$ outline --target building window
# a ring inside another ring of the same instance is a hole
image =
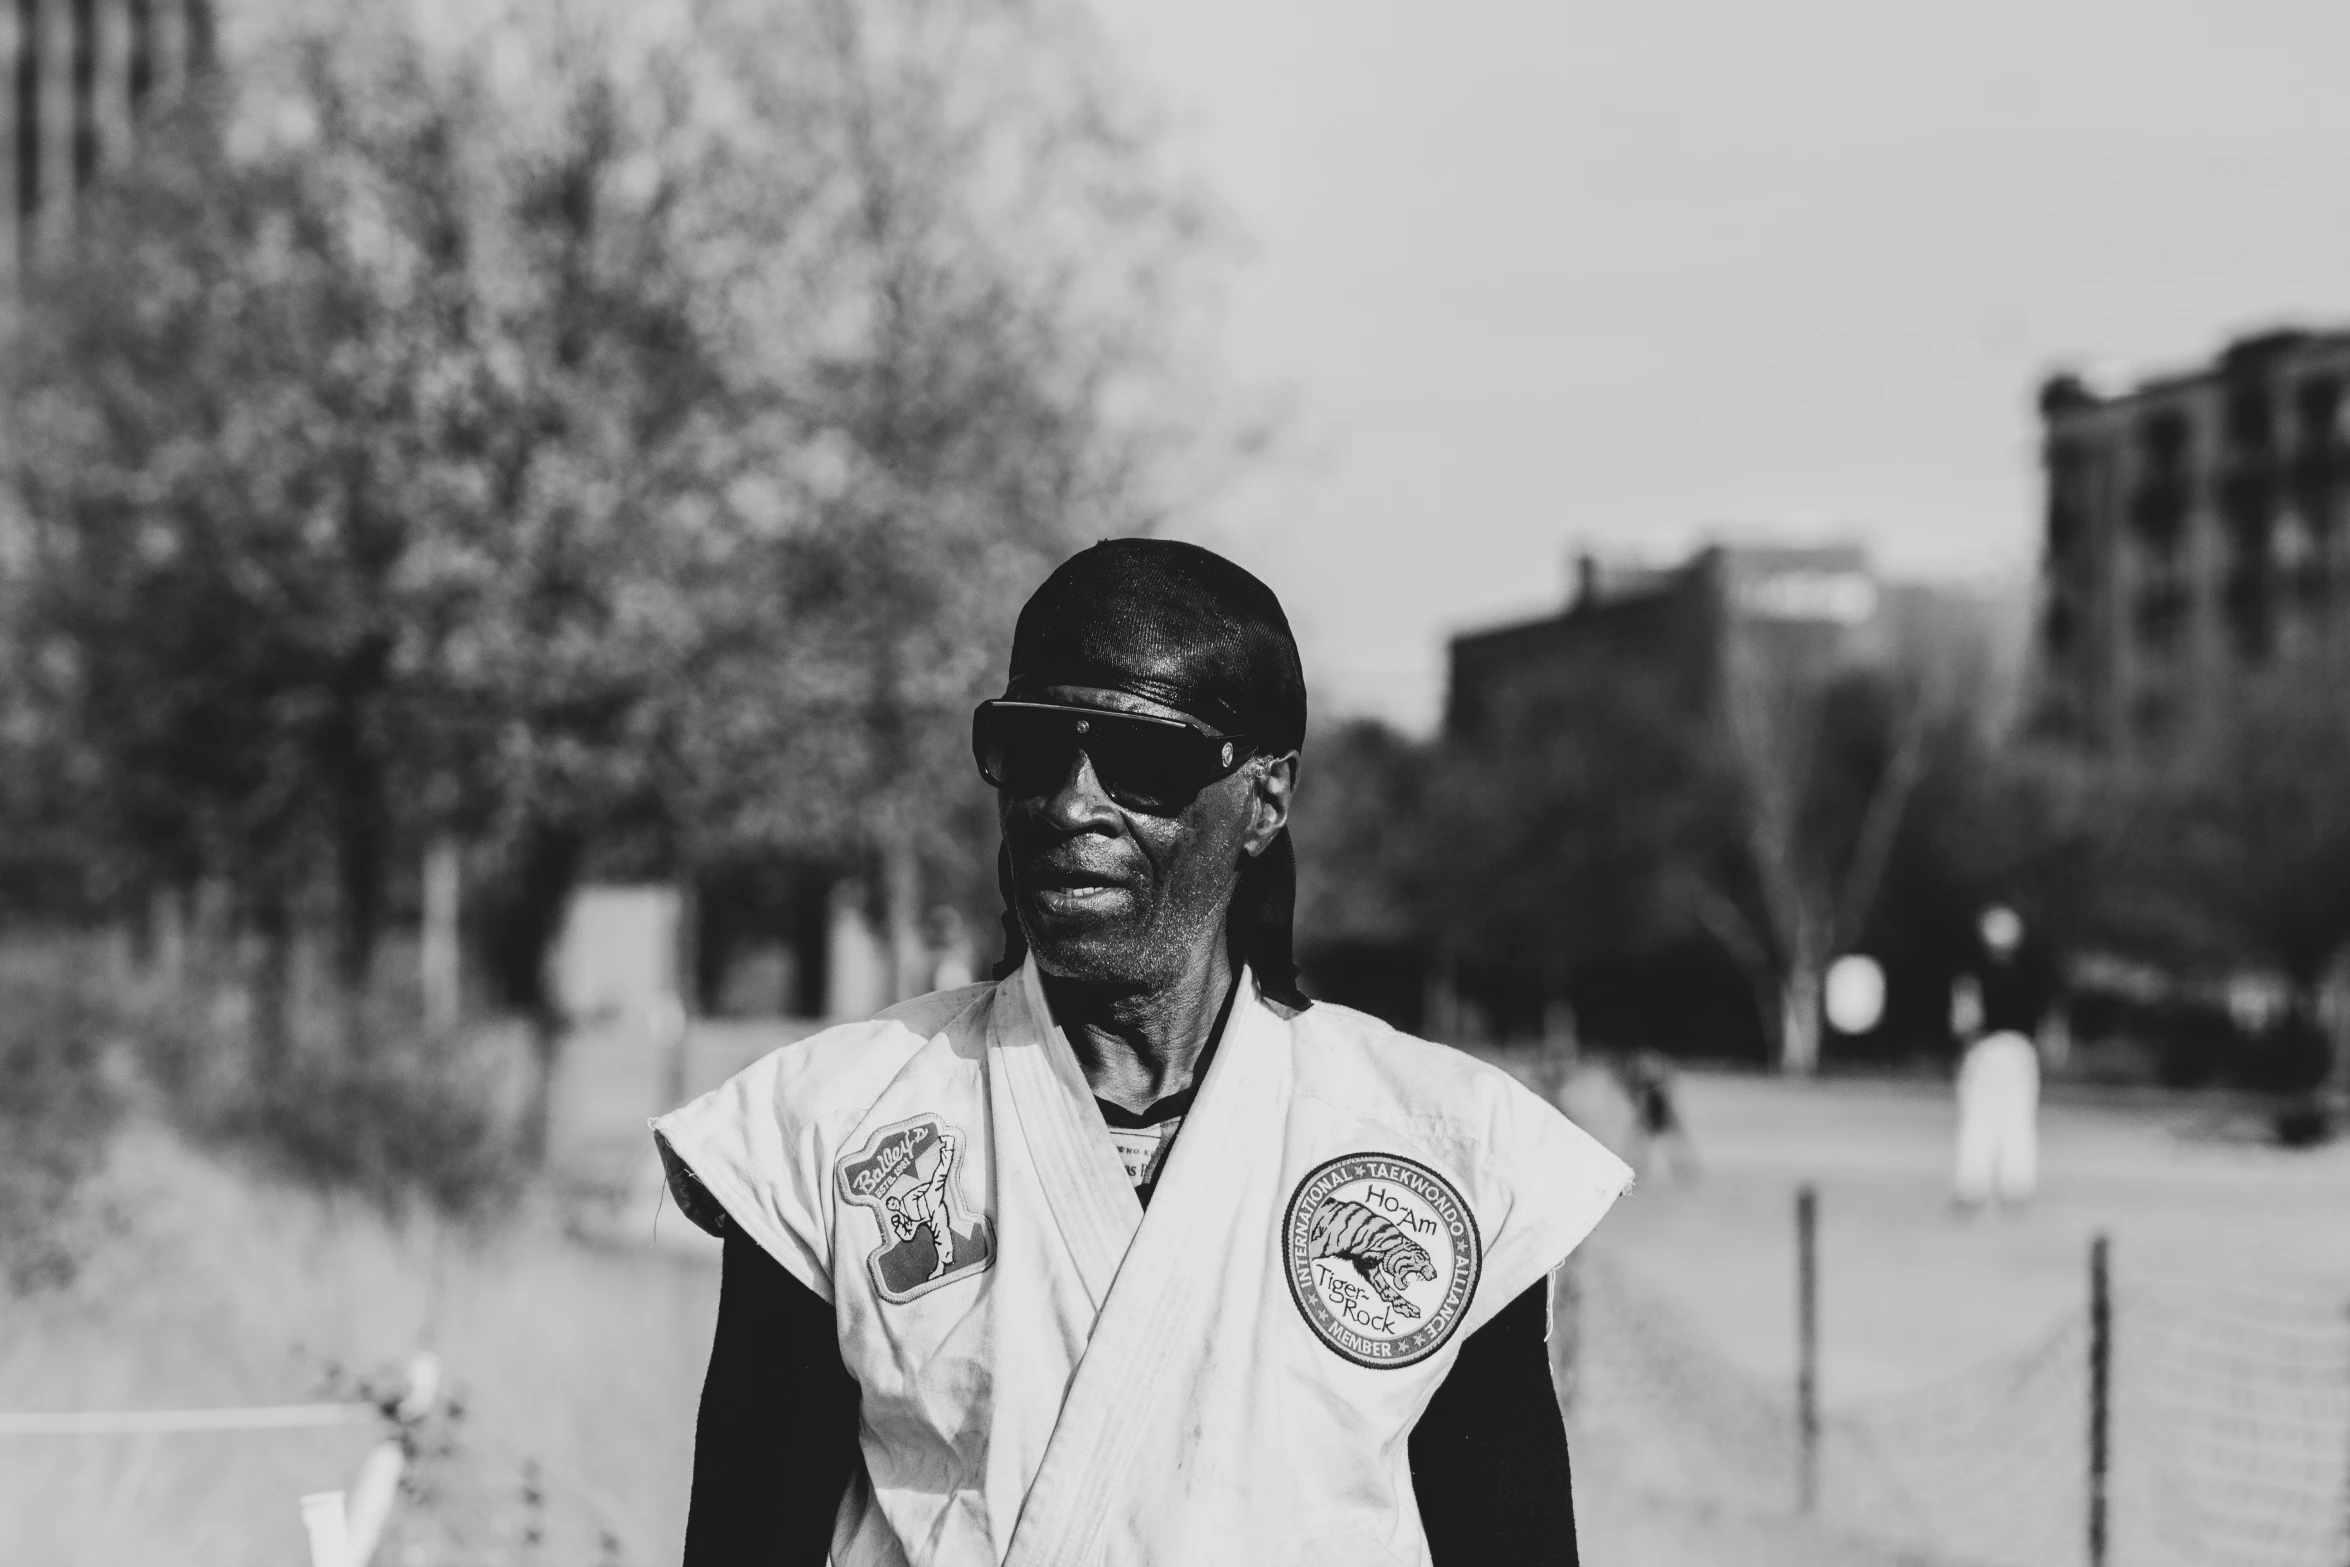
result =
[[[2148,581],[2138,590],[2133,607],[2133,616],[2140,644],[2151,652],[2164,655],[2174,653],[2183,642],[2192,607],[2191,592],[2182,578],[2171,576]]]
[[[2131,521],[2137,536],[2160,558],[2167,560],[2177,552],[2183,539],[2189,507],[2189,492],[2185,480],[2150,478],[2139,486],[2131,501]]]
[[[2139,691],[2130,704],[2129,717],[2131,733],[2136,740],[2144,744],[2158,743],[2169,740],[2177,730],[2178,710],[2174,695],[2169,690],[2157,688]]]
[[[2041,641],[2047,657],[2053,661],[2062,662],[2069,658],[2077,643],[2079,632],[2079,616],[2069,597],[2058,595],[2050,598],[2043,612]]]
[[[2283,493],[2272,452],[2271,400],[2264,384],[2242,384],[2228,389],[2226,418],[2233,449],[2217,489],[2228,555],[2222,595],[2222,612],[2232,644],[2241,660],[2253,664],[2267,660],[2275,650],[2277,609],[2276,538]]]
[[[2158,471],[2175,473],[2185,468],[2190,428],[2185,412],[2175,407],[2151,412],[2142,421],[2140,432],[2143,449],[2149,466]]]
[[[2276,598],[2271,574],[2265,569],[2240,566],[2229,575],[2223,593],[2224,612],[2231,638],[2239,657],[2248,663],[2263,663],[2274,650],[2276,638]]]
[[[2081,510],[2060,492],[2050,494],[2046,523],[2047,548],[2052,562],[2065,563],[2073,558],[2085,531]]]
[[[2220,506],[2233,561],[2242,569],[2266,566],[2271,559],[2275,524],[2281,501],[2280,489],[2272,473],[2263,468],[2245,467],[2230,472],[2220,481]]]
[[[2166,559],[2175,554],[2183,538],[2191,500],[2188,466],[2189,425],[2183,411],[2163,408],[2148,415],[2139,426],[2142,476],[2129,504],[2133,530],[2159,556]]]
[[[2302,383],[2297,395],[2300,429],[2290,477],[2293,499],[2312,544],[2311,569],[2322,573],[2339,524],[2341,479],[2348,467],[2338,430],[2343,388],[2338,378],[2317,375]]]
[[[2298,388],[2296,402],[2300,425],[2299,438],[2302,447],[2330,447],[2335,437],[2342,398],[2342,385],[2335,376],[2320,375],[2308,378]]]
[[[2225,402],[2225,425],[2228,442],[2231,446],[2247,452],[2265,452],[2273,445],[2274,437],[2272,400],[2267,386],[2257,383],[2247,383],[2230,387]]]

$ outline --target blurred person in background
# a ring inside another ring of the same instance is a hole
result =
[[[1974,951],[1951,985],[1951,1028],[1963,1051],[1957,1077],[1958,1124],[1953,1199],[1963,1211],[1975,1211],[1993,1196],[2019,1204],[2031,1198],[2038,1178],[2037,1119],[2040,1083],[2039,1042],[2054,1015],[2055,987],[2052,969],[2015,910],[1997,902],[1984,908],[1976,921]]]
[[[1189,544],[1132,538],[1095,545],[1058,567],[1019,616],[1006,695],[974,714],[974,758],[998,797],[1007,950],[995,982],[936,993],[782,1049],[654,1126],[680,1207],[725,1240],[719,1314],[697,1434],[685,1567],[1042,1564],[1364,1561],[1570,1564],[1577,1561],[1567,1445],[1547,1359],[1548,1277],[1625,1188],[1626,1166],[1499,1069],[1299,992],[1291,954],[1295,864],[1287,833],[1307,715],[1302,666],[1272,591],[1233,563]]]
[[[1578,1021],[1571,1003],[1563,998],[1554,998],[1545,1005],[1541,1046],[1530,1081],[1532,1086],[1549,1102],[1563,1110],[1567,1108],[1567,1096],[1581,1067],[1581,1045]]]
[[[1668,1160],[1678,1180],[1694,1180],[1698,1172],[1697,1154],[1678,1106],[1678,1073],[1669,1058],[1653,1048],[1643,1048],[1616,1058],[1617,1081],[1632,1111],[1631,1166],[1638,1177],[1645,1178],[1653,1167],[1661,1169]]]

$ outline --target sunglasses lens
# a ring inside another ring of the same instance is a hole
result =
[[[1178,814],[1213,776],[1204,765],[1202,737],[1192,730],[1162,725],[1113,721],[1095,728],[1083,741],[1101,785],[1120,805],[1149,814],[1168,815]]]
[[[1232,748],[1186,727],[1094,710],[1030,709],[991,705],[980,708],[974,722],[974,752],[982,774],[991,784],[1020,795],[1056,791],[1068,777],[1078,751],[1084,751],[1102,788],[1121,806],[1148,814],[1177,815],[1205,785],[1230,770],[1225,758]]]
[[[993,785],[1022,795],[1055,790],[1067,777],[1076,753],[1078,740],[1073,723],[1052,713],[1012,708],[982,707],[974,719],[974,753],[983,777]]]

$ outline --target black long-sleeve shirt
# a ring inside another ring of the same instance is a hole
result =
[[[832,1308],[731,1225],[725,1236],[720,1308],[697,1434],[684,1567],[823,1567],[840,1498],[858,1465],[858,1386],[840,1361]],[[1409,1456],[1422,1522],[1436,1567],[1469,1567],[1504,1561],[1529,1567],[1577,1567],[1567,1439],[1549,1373],[1545,1286],[1537,1284],[1469,1338],[1409,1440]]]

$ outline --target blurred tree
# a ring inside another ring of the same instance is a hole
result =
[[[1158,520],[1167,463],[1197,425],[1166,358],[1200,221],[1155,170],[1088,33],[1059,8],[803,1],[588,12],[515,5],[452,41],[377,15],[296,29],[212,81],[88,207],[71,255],[37,271],[9,377],[16,457],[31,524],[22,636],[55,746],[74,755],[125,882],[231,877],[264,956],[257,980],[265,1039],[282,1050],[289,951],[309,890],[331,884],[342,992],[364,991],[395,875],[433,837],[471,838],[497,881],[494,955],[510,998],[535,1015],[546,1068],[558,1033],[544,963],[572,885],[600,848],[624,840],[637,866],[681,875],[717,856],[777,847],[876,872],[906,986],[920,908],[985,879],[984,812],[962,733],[1028,585],[1078,542]]]
[[[1621,960],[1665,941],[1687,915],[1675,889],[1690,867],[1718,860],[1727,805],[1724,779],[1699,723],[1661,669],[1596,663],[1566,669],[1502,738],[1441,748],[1424,840],[1430,921],[1446,938],[1439,963],[1514,971],[1542,995],[1563,997],[1580,969]]]
[[[1928,687],[1893,675],[1856,671],[1833,676],[1768,660],[1742,639],[1733,638],[1721,703],[1725,798],[1733,813],[1725,856],[1676,868],[1676,887],[1692,918],[1727,950],[1751,979],[1780,1070],[1801,1076],[1817,1069],[1822,1034],[1824,982],[1828,964],[1862,938],[1909,802],[1928,764],[1937,707]]]
[[[1307,742],[1293,833],[1299,865],[1296,925],[1301,944],[1361,943],[1389,947],[1422,945],[1430,890],[1428,835],[1434,823],[1430,793],[1434,753],[1374,719],[1355,719],[1320,727]]]
[[[1182,267],[1201,230],[1196,206],[1164,194],[1093,43],[1066,12],[823,3],[719,7],[705,24],[735,69],[727,83],[745,107],[727,220],[754,244],[758,262],[729,282],[734,309],[781,349],[752,371],[771,461],[738,503],[795,522],[735,580],[750,658],[733,660],[698,687],[688,731],[699,751],[694,819],[713,842],[828,850],[875,880],[899,993],[924,989],[918,919],[939,895],[993,887],[993,834],[968,755],[968,712],[998,684],[1014,611],[1049,565],[1092,538],[1153,527],[1167,505],[1158,465],[1187,439],[1188,423],[1169,406],[1164,353]]]
[[[1745,978],[1763,1035],[1782,1069],[1806,1073],[1817,1065],[1825,968],[1866,935],[1921,791],[1933,779],[1965,772],[1982,753],[1980,713],[1959,681],[1934,682],[1903,664],[1830,667],[1764,656],[1734,641],[1716,690],[1693,699],[1670,669],[1636,660],[1600,660],[1560,670],[1504,736],[1463,738],[1443,748],[1423,827],[1430,928],[1445,935],[1456,963],[1504,969],[1529,989],[1529,1003],[1565,995],[1581,974],[1641,962],[1700,939],[1722,951]]]
[[[107,891],[98,845],[90,840],[87,817],[77,808],[77,769],[88,761],[57,728],[38,696],[43,683],[32,646],[10,633],[24,622],[26,582],[12,554],[22,541],[21,525],[5,495],[0,493],[0,926],[86,919],[102,907]]]
[[[2284,1030],[2266,1029],[2295,1059],[2254,1064],[2267,1086],[2308,1087],[2325,1068],[2327,1032],[2338,1064],[2347,1059],[2341,1038],[2350,995],[2350,790],[2350,710],[2343,706],[2340,654],[2318,649],[2251,675],[2211,732],[2189,738],[2173,756],[2117,776],[2098,824],[2091,896],[2080,914],[2086,940],[2179,975],[2211,978],[2267,971],[2290,986]]]
[[[208,92],[189,104],[184,130],[87,218],[72,262],[36,274],[13,385],[36,563],[27,624],[75,738],[89,749],[124,851],[154,875],[233,870],[262,943],[263,1042],[280,1050],[293,911],[314,842],[335,860],[344,888],[337,968],[349,982],[362,978],[382,903],[384,696],[397,639],[390,576],[402,553],[416,424],[409,396],[434,339],[410,332],[418,273],[389,223],[360,221],[350,143],[328,102],[312,146],[231,156],[225,99]]]
[[[2303,667],[2254,681],[2211,733],[2167,764],[2126,780],[2105,838],[2101,894],[2091,911],[2099,936],[2189,968],[2233,963],[2271,966],[2302,984],[2314,984],[2350,936],[2350,791],[2350,714],[2342,706],[2338,683]]]

